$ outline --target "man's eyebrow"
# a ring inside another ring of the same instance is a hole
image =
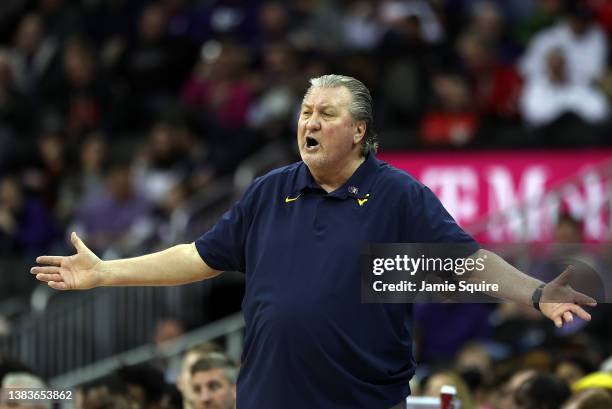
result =
[[[320,104],[320,109],[335,109],[336,107],[335,105],[326,103],[322,103],[324,104]],[[313,105],[312,104],[302,103],[302,108],[308,108],[312,109]]]

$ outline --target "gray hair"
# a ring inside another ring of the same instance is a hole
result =
[[[354,120],[359,121],[364,121],[366,125],[366,129],[364,137],[362,140],[361,152],[364,157],[369,153],[376,153],[378,149],[377,135],[373,123],[374,119],[373,112],[373,100],[369,91],[365,85],[360,81],[352,77],[334,74],[330,74],[310,79],[310,86],[306,92],[305,97],[309,95],[314,88],[330,88],[343,87],[347,89],[351,95],[352,99],[349,110]]]
[[[238,376],[238,369],[233,361],[224,354],[219,352],[209,352],[193,364],[190,370],[192,377],[198,372],[203,372],[215,369],[222,369],[224,375],[229,382],[234,385],[236,384]]]

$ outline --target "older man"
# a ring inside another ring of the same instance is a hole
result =
[[[302,161],[273,171],[255,181],[240,200],[218,222],[212,229],[193,243],[178,245],[164,251],[130,259],[102,261],[74,234],[70,237],[78,253],[70,257],[42,256],[37,261],[44,265],[31,269],[37,278],[57,290],[85,289],[101,286],[136,285],[176,285],[214,277],[227,269],[242,271],[246,277],[246,292],[243,304],[246,332],[242,366],[237,385],[237,405],[239,409],[386,408],[401,404],[410,392],[408,383],[415,370],[408,320],[411,313],[411,304],[361,304],[359,265],[361,248],[368,243],[462,243],[480,252],[477,243],[457,225],[430,190],[408,175],[376,159],[376,138],[373,126],[372,99],[366,87],[356,79],[337,75],[326,75],[312,80],[301,107],[297,136]],[[558,300],[561,293],[568,300],[590,303],[594,301],[577,293],[563,283],[566,275],[542,288],[543,284],[523,274],[492,253],[486,252],[487,266],[481,278],[494,278],[501,288],[498,296],[538,307],[559,326],[572,320],[574,314],[589,320],[589,315],[575,303],[539,303],[541,294],[544,301]]]

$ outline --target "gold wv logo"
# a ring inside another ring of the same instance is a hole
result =
[[[369,194],[365,194],[367,195],[362,199],[357,198],[357,203],[358,201],[359,206],[363,206],[368,200]]]

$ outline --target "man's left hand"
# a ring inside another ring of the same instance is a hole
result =
[[[581,305],[594,307],[598,304],[594,299],[573,289],[569,284],[572,270],[572,266],[570,266],[556,278],[547,284],[543,289],[542,297],[539,303],[540,310],[543,314],[554,322],[557,327],[562,327],[563,323],[571,323],[575,314],[582,319],[589,322],[591,315],[584,310]],[[562,300],[566,302],[558,302]]]

